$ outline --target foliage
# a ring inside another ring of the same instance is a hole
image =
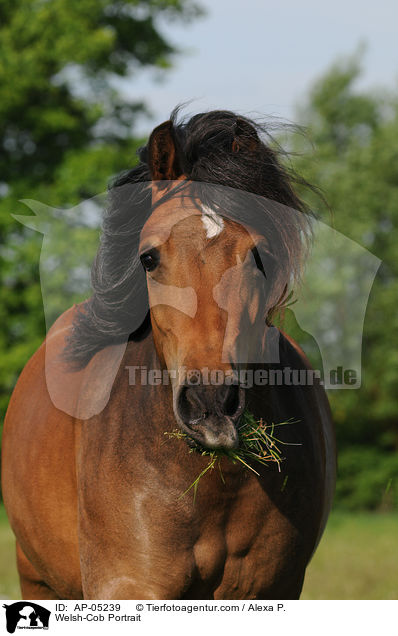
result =
[[[398,317],[396,309],[398,293],[398,261],[396,248],[398,241],[398,94],[358,90],[356,86],[361,74],[360,54],[333,66],[313,87],[308,100],[299,113],[301,121],[307,128],[307,139],[296,137],[291,143],[297,153],[293,165],[307,180],[320,188],[326,202],[312,193],[302,193],[320,218],[382,260],[373,285],[367,306],[362,343],[362,384],[360,389],[330,391],[329,396],[336,425],[340,459],[340,483],[338,487],[338,500],[351,508],[376,508],[389,479],[395,489],[394,501],[396,506],[398,431]],[[333,294],[333,279],[323,278],[322,283]],[[308,138],[313,145],[313,152],[308,145]]]
[[[360,509],[373,510],[398,510],[398,454],[385,452],[376,447],[358,445],[349,447],[343,447],[340,452],[335,502],[336,508],[352,511]]]

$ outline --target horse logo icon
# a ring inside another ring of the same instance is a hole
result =
[[[6,611],[6,626],[8,633],[13,634],[17,628],[20,629],[48,629],[49,619],[51,612],[47,609],[35,603],[20,601],[8,605],[6,604],[3,605]]]

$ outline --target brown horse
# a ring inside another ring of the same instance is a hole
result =
[[[17,557],[23,597],[34,599],[72,598],[141,599],[295,599],[300,595],[307,564],[321,536],[330,509],[335,479],[335,452],[333,430],[327,398],[319,381],[301,383],[285,381],[248,387],[240,381],[226,382],[241,370],[275,371],[286,379],[286,371],[311,369],[300,348],[268,323],[271,315],[300,261],[308,218],[274,152],[259,138],[255,124],[224,110],[193,117],[188,123],[167,122],[153,131],[139,167],[122,176],[112,189],[100,248],[93,271],[93,298],[63,314],[52,327],[45,342],[27,364],[14,390],[5,424],[3,442],[3,492],[8,515],[17,540]],[[220,459],[220,470],[209,470],[200,480],[195,499],[191,491],[181,496],[210,462],[203,449],[226,452],[240,447],[239,429],[244,409],[270,423],[295,421],[279,429],[285,457],[281,465],[255,466],[258,475],[225,456]],[[277,359],[261,363],[272,335],[277,344]],[[224,374],[222,383],[204,383],[207,371]],[[185,439],[170,439],[164,434],[178,428],[186,434]],[[142,369],[151,371],[152,382],[143,381]],[[134,197],[125,194],[129,187],[136,188]]]

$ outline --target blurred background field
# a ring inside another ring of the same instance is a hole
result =
[[[20,592],[19,583],[16,566],[15,549],[15,538],[9,525],[4,506],[0,505],[0,589],[0,598],[5,599],[16,599],[20,598]]]
[[[345,600],[377,599],[398,600],[398,559],[397,555],[398,515],[390,513],[371,514],[366,512],[354,514],[333,512],[320,545],[308,568],[301,598],[307,600],[341,599]],[[15,559],[14,537],[6,519],[4,508],[0,507],[0,553],[2,557],[0,563],[0,598],[19,599],[20,595]]]
[[[301,3],[288,2],[273,6],[277,22],[264,38],[262,23],[269,23],[267,4],[248,0],[242,12],[229,12],[227,1],[185,0],[80,0],[76,2],[61,0],[0,0],[0,341],[0,407],[2,419],[20,371],[46,335],[46,318],[55,316],[64,303],[80,300],[82,270],[88,281],[89,263],[99,235],[98,228],[80,223],[77,205],[103,192],[113,176],[137,163],[136,149],[143,144],[153,126],[168,118],[170,107],[208,92],[207,102],[186,106],[187,114],[218,107],[269,116],[270,129],[282,160],[320,190],[321,196],[303,185],[299,192],[318,218],[381,260],[367,304],[362,337],[362,383],[360,389],[329,391],[340,457],[334,512],[320,547],[308,571],[302,598],[397,598],[398,562],[398,253],[398,64],[394,67],[398,6],[383,0],[377,6],[366,0],[358,13],[341,0],[332,5]],[[12,542],[3,509],[0,513],[0,593],[13,598],[17,594]],[[72,228],[75,270],[69,265],[70,244],[53,243],[47,264],[43,260],[43,234],[56,218],[62,237],[64,220]],[[341,325],[350,320],[332,272],[318,281],[323,296],[342,316]],[[296,323],[293,304],[284,321],[316,364],[318,352],[314,339]],[[371,57],[372,74],[383,83],[369,86],[365,47],[356,45],[364,34],[378,44]],[[31,214],[23,199],[42,201],[41,215],[21,224],[11,214]],[[274,114],[286,114],[305,129],[305,135],[290,127],[278,127]],[[168,93],[168,80],[186,68],[192,84],[184,81]],[[162,82],[138,83],[143,70]],[[43,285],[46,264],[52,274],[51,285]],[[280,48],[278,25],[283,29],[284,48]],[[287,95],[287,87],[300,87],[300,93]],[[341,42],[349,42],[349,50],[336,51]],[[65,270],[72,275],[66,281],[60,274]],[[234,62],[242,72],[230,72]],[[388,43],[393,43],[394,55],[389,54]],[[317,55],[312,51],[315,36]]]
[[[383,599],[387,600],[398,599],[398,557],[397,548],[398,526],[398,514],[379,514],[362,512],[349,514],[335,511],[331,516],[318,549],[308,567],[301,598],[306,600],[345,599]]]

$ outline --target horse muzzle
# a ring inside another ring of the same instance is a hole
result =
[[[210,386],[198,384],[193,386],[183,385],[177,389],[174,404],[175,416],[183,431],[199,445],[211,449],[233,449],[238,447],[239,442],[237,426],[245,405],[245,393],[243,388],[236,384],[215,386]]]

